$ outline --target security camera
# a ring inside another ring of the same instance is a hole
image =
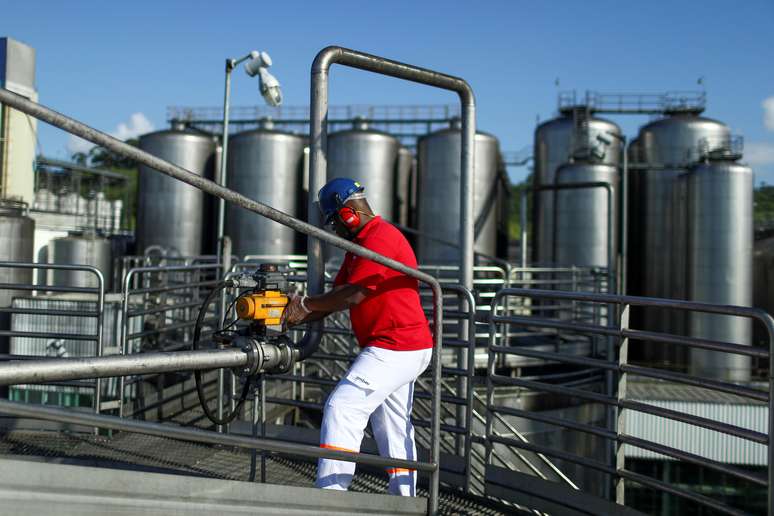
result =
[[[251,58],[252,59],[245,64],[245,70],[248,75],[252,77],[259,73],[261,69],[270,67],[272,65],[272,61],[268,53],[262,51],[260,52],[255,50],[250,53]]]
[[[282,95],[279,81],[274,76],[270,74],[266,68],[262,67],[259,70],[259,85],[260,91],[266,102],[271,106],[279,106],[282,102]]]

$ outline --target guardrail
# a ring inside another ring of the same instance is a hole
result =
[[[102,356],[104,343],[104,324],[105,288],[103,274],[95,267],[83,265],[38,264],[17,262],[0,262],[3,278],[13,278],[11,271],[29,271],[29,281],[0,283],[0,297],[3,301],[0,312],[3,323],[0,327],[0,339],[8,341],[8,350],[0,357],[2,361],[32,360],[53,356]],[[98,378],[92,381],[53,382],[45,385],[54,386],[52,393],[77,393],[82,389],[93,390],[93,405],[95,412],[100,413],[103,384],[102,380]],[[37,285],[32,282],[32,270],[45,271],[65,271],[69,273],[66,279],[87,285],[92,284],[96,286],[48,285],[41,281]],[[60,294],[79,294],[82,299],[63,298]],[[72,328],[74,320],[78,322],[75,331],[60,331],[64,328]],[[11,396],[19,399],[26,397],[20,390]],[[15,389],[29,390],[31,386],[21,385]],[[70,402],[77,406],[81,403],[77,399]]]
[[[220,267],[217,263],[161,267],[143,267],[130,269],[123,278],[122,299],[122,323],[120,337],[121,354],[126,356],[144,350],[168,352],[188,349],[199,308],[207,294],[217,283]],[[126,387],[148,377],[131,377],[128,383],[124,375],[119,378],[118,409],[119,418],[124,416],[126,393]],[[220,320],[216,312],[207,321]],[[139,326],[142,330],[131,332],[132,326]],[[138,318],[141,324],[134,324]]]
[[[624,505],[626,482],[633,482],[664,493],[676,496],[725,514],[739,515],[745,512],[696,491],[647,476],[627,468],[624,453],[625,446],[633,446],[679,461],[709,469],[768,489],[768,514],[772,516],[772,485],[774,478],[774,449],[770,437],[774,415],[772,408],[774,382],[769,369],[769,382],[766,390],[716,379],[705,378],[628,363],[628,350],[631,340],[647,341],[721,353],[765,358],[771,356],[774,339],[774,318],[760,309],[681,301],[586,293],[577,293],[522,289],[503,289],[493,300],[490,321],[489,361],[487,375],[487,438],[490,461],[498,446],[503,444],[552,457],[587,471],[595,471],[614,481],[616,503]],[[631,399],[627,394],[627,383],[631,377],[639,377],[731,395],[769,405],[769,434],[735,425]],[[766,446],[769,466],[768,478],[726,463],[632,435],[626,424],[628,413],[640,413],[697,428],[711,430],[749,442]],[[635,305],[743,317],[757,320],[765,326],[769,337],[769,351],[737,344],[637,330],[629,326],[629,311]],[[499,374],[495,366],[502,355],[515,355],[609,372],[617,378],[617,385],[603,384],[602,391],[540,379],[515,378]],[[601,357],[571,356],[555,352],[531,349],[526,346],[504,346],[496,344],[497,327],[510,326],[538,331],[553,330],[602,337],[615,345]],[[512,314],[507,311],[507,299],[512,298],[572,301],[614,305],[620,309],[620,318],[616,327]],[[605,426],[584,423],[534,410],[504,406],[494,401],[495,386],[515,387],[521,392],[547,393],[605,407]],[[531,421],[598,439],[603,442],[604,458],[584,456],[558,447],[525,442],[501,435],[495,428],[497,415],[524,421]]]

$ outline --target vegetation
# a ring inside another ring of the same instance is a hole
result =
[[[532,184],[532,176],[530,173],[522,182],[515,184],[511,184],[510,188],[511,192],[508,219],[508,233],[510,241],[518,241],[521,237],[521,223],[520,219],[522,196],[523,191]],[[532,216],[532,196],[528,195],[527,200],[528,204],[527,209],[527,220],[531,222]]]
[[[763,184],[754,190],[754,223],[756,227],[774,227],[774,186]]]
[[[138,182],[138,167],[136,162],[100,147],[94,147],[87,153],[77,152],[70,157],[73,162],[81,165],[115,172],[127,177],[126,191],[121,183],[111,182],[105,188],[104,193],[108,200],[120,199],[125,200],[124,211],[129,229],[134,229],[136,221],[136,209]],[[136,147],[139,143],[138,139],[130,139],[125,142]]]

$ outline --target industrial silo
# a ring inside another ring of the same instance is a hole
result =
[[[87,234],[82,236],[76,235],[52,239],[48,245],[48,253],[49,263],[60,265],[86,265],[95,267],[102,273],[104,281],[105,291],[109,290],[112,273],[112,254],[110,240],[91,234]],[[49,285],[60,286],[94,288],[98,288],[98,280],[92,272],[55,269],[49,271]]]
[[[305,137],[275,130],[269,121],[264,121],[259,129],[239,133],[229,140],[227,184],[229,188],[257,201],[267,204],[292,216],[298,216],[300,184],[303,171]],[[229,203],[226,215],[226,233],[232,240],[232,253],[241,256],[259,254],[287,255],[297,253],[296,236],[293,230],[261,216]]]
[[[148,246],[158,245],[184,256],[194,256],[203,254],[203,239],[214,229],[214,217],[206,215],[212,200],[199,189],[167,176],[144,165],[140,165],[137,205],[137,223],[136,230],[137,252],[141,255]],[[212,137],[177,128],[145,134],[139,138],[141,149],[198,175],[213,179],[216,142]]]
[[[750,168],[730,160],[713,160],[695,166],[688,176],[687,226],[689,230],[687,242],[688,300],[726,305],[752,306],[753,220],[753,175]],[[748,345],[752,345],[752,320],[745,318],[691,312],[689,317],[691,337]],[[695,349],[691,349],[690,372],[699,376],[735,381],[747,381],[750,377],[750,357]]]
[[[397,215],[396,220],[400,225],[409,226],[411,207],[411,185],[415,162],[414,157],[411,151],[401,145],[398,152],[395,193],[395,197],[396,205],[394,211]]]
[[[610,184],[610,199],[606,187],[558,190],[556,194],[555,215],[554,253],[556,265],[563,266],[599,267],[607,268],[615,265],[615,254],[618,233],[617,200],[619,177],[618,168],[610,164],[577,162],[560,166],[556,172],[555,183],[559,185],[590,182]],[[610,250],[609,245],[613,245],[612,265],[609,256]]]
[[[356,120],[352,129],[332,133],[328,135],[327,165],[327,180],[340,177],[353,179],[363,184],[368,202],[374,212],[389,221],[397,221],[394,209],[396,167],[400,145],[395,137],[387,133],[370,129],[364,120]]]
[[[327,180],[341,177],[354,179],[364,186],[367,200],[374,213],[389,221],[397,222],[395,210],[395,190],[398,155],[400,144],[397,138],[385,132],[369,129],[367,122],[361,119],[354,122],[352,129],[332,133],[328,135],[327,146]],[[332,258],[337,260],[343,257],[344,253],[326,244],[325,249],[326,261]]]
[[[33,263],[34,242],[35,221],[27,216],[25,204],[16,201],[6,200],[0,200],[0,261]],[[32,269],[10,268],[0,268],[0,283],[9,284],[32,284]],[[11,301],[14,296],[26,294],[30,291],[25,291],[2,289],[0,293],[0,307],[7,307],[11,305]]]
[[[0,200],[0,261],[33,263],[35,221],[27,216],[25,204],[14,201]],[[33,285],[33,269],[0,267],[0,283]],[[5,308],[11,306],[13,298],[19,296],[30,295],[29,291],[22,290],[0,289],[0,307]],[[0,313],[0,330],[8,331],[11,326],[10,321],[11,317],[10,313]],[[9,338],[0,336],[0,354],[10,353]],[[7,397],[7,388],[0,386],[0,398]]]
[[[620,144],[617,137],[621,134],[620,128],[613,122],[590,115],[585,107],[563,110],[561,116],[540,124],[535,130],[533,187],[554,185],[557,168],[569,161],[571,157],[590,158],[602,164],[618,165],[620,161]],[[556,192],[550,191],[538,191],[534,194],[533,221],[533,263],[548,265],[555,262],[553,238],[554,230],[554,201]]]
[[[438,264],[459,264],[459,248],[442,242],[460,242],[460,192],[461,176],[460,171],[461,137],[459,128],[451,127],[424,136],[419,140],[418,162],[417,223],[420,234],[418,244],[418,257],[420,262]],[[475,138],[475,161],[474,196],[475,252],[494,257],[497,251],[497,201],[501,184],[498,178],[499,142],[494,136],[479,132]]]
[[[684,231],[676,225],[680,215],[675,211],[684,207],[674,202],[674,191],[678,177],[700,158],[700,148],[707,143],[718,147],[727,144],[729,137],[728,127],[719,122],[690,113],[677,113],[652,122],[641,128],[638,139],[642,166],[631,170],[630,197],[637,200],[636,210],[629,212],[629,236],[632,247],[641,260],[639,268],[628,267],[631,274],[638,274],[640,278],[638,290],[630,290],[630,294],[661,298],[685,299],[687,292],[673,281],[676,249],[674,242],[684,238]],[[642,311],[644,329],[655,331],[670,331],[680,329],[672,327],[669,321],[671,317],[667,310],[646,309]],[[664,346],[649,346],[654,349]]]

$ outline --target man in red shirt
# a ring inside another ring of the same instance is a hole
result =
[[[416,449],[411,419],[414,382],[430,364],[433,342],[428,322],[420,303],[417,280],[369,260],[347,253],[330,292],[316,296],[293,297],[285,310],[285,322],[289,325],[324,317],[333,312],[349,308],[353,331],[362,350],[328,398],[324,410],[320,441],[321,448],[358,452],[369,417],[380,455],[395,458],[416,460]],[[373,213],[364,196],[364,187],[350,179],[338,178],[329,182],[320,190],[318,197],[325,223],[333,226],[337,234],[371,250],[416,269],[417,263],[413,251],[400,231]],[[319,459],[316,485],[321,488],[346,490],[351,482],[356,463]],[[416,495],[416,473],[413,469],[391,468],[389,472],[389,493],[407,496]]]

